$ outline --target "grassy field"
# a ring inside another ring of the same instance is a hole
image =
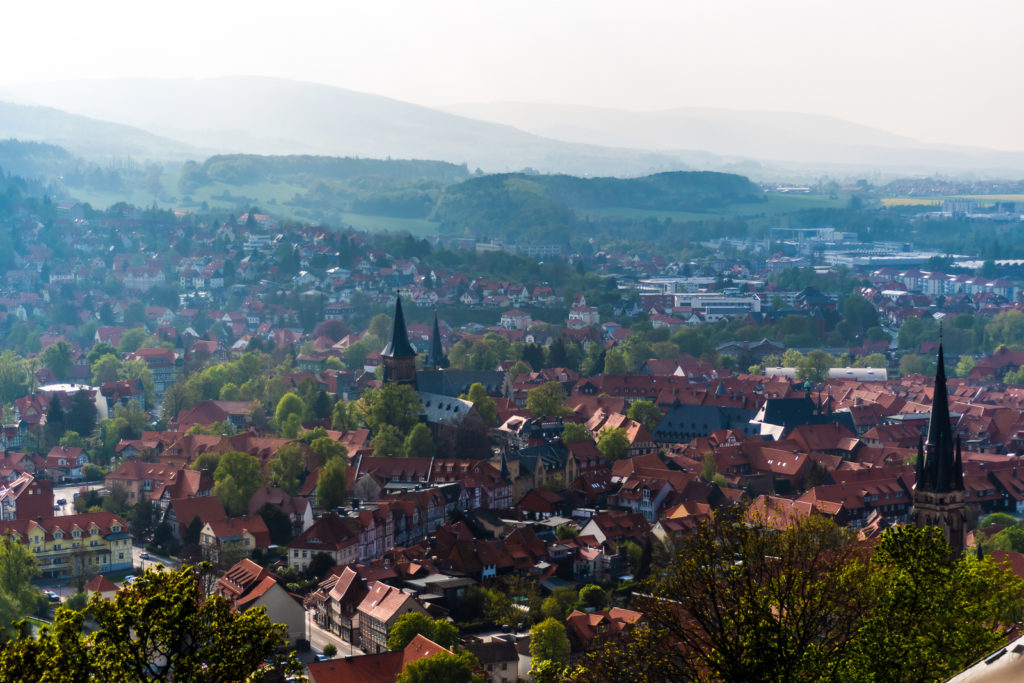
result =
[[[881,198],[882,205],[887,207],[898,206],[942,206],[943,199],[925,198],[901,197]]]

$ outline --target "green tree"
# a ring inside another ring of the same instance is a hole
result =
[[[106,382],[116,382],[121,372],[121,360],[114,353],[109,353],[96,358],[90,369],[92,373],[92,383],[97,386]]]
[[[221,457],[214,473],[214,493],[221,501],[230,515],[239,515],[245,513],[249,501],[254,492],[265,484],[258,458],[242,452],[227,452]]]
[[[530,366],[526,362],[519,360],[509,370],[509,377],[513,382],[519,376],[531,372]]]
[[[853,292],[843,300],[842,306],[843,318],[850,323],[858,334],[862,334],[870,328],[878,326],[878,315],[874,306],[859,294]]]
[[[6,405],[27,394],[32,383],[32,378],[25,360],[13,351],[9,349],[0,353],[0,403]]]
[[[902,375],[915,374],[931,375],[934,371],[934,365],[922,356],[911,353],[907,353],[902,356],[899,362],[899,370]]]
[[[149,538],[153,531],[157,518],[158,510],[150,498],[144,497],[132,507],[127,520],[133,536],[138,542],[145,542]]]
[[[277,404],[275,412],[275,422],[279,429],[281,429],[290,415],[299,415],[300,421],[306,409],[305,404],[300,397],[290,392],[283,395]]]
[[[956,377],[964,378],[968,377],[976,364],[977,360],[973,356],[965,354],[960,357],[955,370]]]
[[[146,343],[149,335],[144,328],[134,328],[128,330],[122,335],[117,347],[117,351],[121,354],[132,353],[143,347]]]
[[[582,606],[587,608],[600,609],[604,608],[607,604],[608,600],[608,595],[599,585],[589,584],[580,589],[579,594],[579,601]]]
[[[404,438],[419,420],[419,416],[422,410],[422,405],[414,388],[408,385],[389,383],[379,389],[368,391],[362,400],[365,407],[365,417],[367,425],[375,435],[385,426],[391,426],[397,430],[400,438]]]
[[[405,457],[412,458],[429,458],[434,457],[436,450],[433,438],[429,428],[424,423],[419,423],[413,427],[404,441],[402,449]]]
[[[63,447],[87,449],[87,445],[85,441],[78,432],[69,429],[65,431],[58,444]]]
[[[458,654],[444,652],[410,662],[403,670],[396,679],[396,683],[470,683],[484,683],[485,678],[481,675],[475,673],[476,664],[472,656],[465,652]]]
[[[190,465],[191,469],[198,471],[207,470],[210,477],[215,477],[215,473],[221,458],[221,453],[205,452],[196,457]]]
[[[368,332],[378,339],[390,339],[393,324],[391,317],[382,313],[374,316],[371,320],[367,328]]]
[[[564,665],[568,664],[570,651],[570,644],[563,624],[555,619],[549,618],[531,627],[529,651],[534,662],[547,660],[556,662]]]
[[[623,352],[615,348],[611,348],[604,355],[604,375],[624,375],[630,371],[626,364],[626,357]]]
[[[327,436],[322,436],[310,440],[310,448],[316,456],[317,466],[321,467],[334,457],[343,457],[347,459],[348,452],[346,447],[342,444]]]
[[[76,432],[83,437],[90,437],[96,429],[97,419],[97,410],[88,391],[81,389],[73,393],[66,418],[67,429]]]
[[[628,410],[627,417],[643,425],[648,432],[653,432],[664,415],[652,401],[641,400],[633,402]]]
[[[821,517],[802,518],[778,534],[758,520],[745,518],[741,510],[721,510],[713,521],[677,541],[675,554],[655,575],[646,590],[651,597],[638,603],[654,633],[654,640],[670,639],[678,649],[665,666],[674,672],[669,679],[690,680],[697,678],[726,681],[814,681],[835,679],[842,660],[839,654],[859,628],[867,567],[859,561],[852,533]],[[622,660],[621,667],[642,670],[646,665]],[[624,644],[623,654],[636,651]]]
[[[601,431],[597,443],[597,448],[608,460],[616,460],[624,458],[628,452],[630,445],[625,429],[621,428],[605,429]]]
[[[40,361],[43,367],[51,370],[58,381],[67,381],[70,377],[74,362],[73,355],[73,350],[68,342],[61,340],[48,346],[44,349],[40,357]]]
[[[985,528],[994,524],[997,524],[1005,526],[1017,526],[1019,523],[1017,519],[1011,515],[1006,513],[997,512],[988,515],[983,519],[979,525],[979,528]]]
[[[815,349],[809,352],[801,361],[797,366],[797,379],[803,381],[810,381],[814,383],[823,383],[827,377],[828,370],[836,364],[835,358],[820,350]]]
[[[86,356],[86,359],[90,366],[92,366],[99,359],[105,355],[110,355],[117,356],[117,349],[109,343],[100,341],[94,344]]]
[[[346,488],[347,482],[346,478],[347,462],[344,457],[339,456],[329,459],[321,470],[317,480],[316,496],[319,506],[326,509],[333,509],[343,504],[346,497]]]
[[[114,409],[114,417],[115,421],[119,419],[125,420],[123,424],[120,428],[121,438],[126,439],[137,439],[141,438],[143,432],[150,423],[150,417],[136,401],[130,401],[127,405],[117,404]]]
[[[580,423],[568,422],[564,424],[561,439],[566,443],[586,441],[591,439],[590,433],[586,426]]]
[[[571,411],[565,406],[566,394],[561,383],[552,381],[531,389],[527,393],[526,408],[536,417],[546,416],[551,417],[563,416]]]
[[[145,396],[145,407],[148,409],[153,407],[156,393],[156,389],[152,371],[144,359],[134,359],[123,361],[118,371],[118,379],[125,380],[140,380]]]
[[[10,633],[10,627],[13,621],[31,615],[35,609],[39,592],[30,582],[38,573],[35,558],[27,546],[7,535],[1,535],[0,540],[0,642]]]
[[[373,457],[405,457],[404,442],[398,428],[388,424],[384,424],[378,430],[376,436],[372,439],[370,444],[373,449]]]
[[[1005,642],[1002,626],[1018,619],[1024,586],[1018,578],[989,559],[979,560],[972,554],[955,555],[939,530],[933,527],[900,526],[887,529],[871,561],[870,579],[867,583],[869,611],[856,632],[847,664],[848,679],[910,681],[945,680]]]
[[[577,602],[579,598],[578,592],[574,589],[569,587],[560,587],[554,589],[551,595],[544,600],[541,607],[542,616],[546,619],[551,618],[561,623],[566,618]]]
[[[497,419],[497,414],[495,401],[488,394],[486,389],[482,383],[473,383],[469,388],[468,392],[459,397],[465,400],[472,402],[481,416],[489,426],[493,426]]]
[[[387,646],[389,650],[399,650],[405,648],[418,633],[447,649],[455,647],[458,643],[458,630],[448,621],[441,619],[433,619],[423,614],[416,612],[410,612],[401,616],[392,627],[387,640]]]
[[[357,426],[349,413],[346,402],[342,400],[338,400],[334,405],[332,411],[332,429],[342,431],[353,429]]]
[[[268,529],[271,543],[281,546],[285,545],[293,538],[291,519],[280,507],[272,503],[267,502],[258,509],[257,513],[262,518]]]
[[[204,596],[196,570],[188,566],[176,571],[150,569],[109,601],[93,594],[84,613],[59,608],[53,628],[43,628],[35,638],[26,629],[0,651],[0,680],[76,681],[97,680],[133,682],[172,681],[210,682],[260,680],[266,666],[285,674],[298,674],[302,667],[288,650],[285,626],[271,623],[262,607],[236,613],[227,599],[216,595]],[[83,628],[86,615],[95,625],[88,632]]]
[[[270,469],[274,484],[290,495],[295,495],[299,490],[302,475],[305,470],[305,454],[301,445],[293,442],[281,446],[270,463]]]

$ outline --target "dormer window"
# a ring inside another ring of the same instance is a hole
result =
[[[55,532],[54,533],[54,539],[57,540],[62,540],[63,538],[63,532],[59,530]]]

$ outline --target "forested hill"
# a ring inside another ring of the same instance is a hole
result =
[[[473,178],[444,190],[431,217],[445,230],[456,231],[467,230],[479,238],[494,238],[520,242],[532,240],[555,241],[567,237],[575,220],[575,211],[612,208],[682,211],[699,211],[723,207],[731,203],[755,201],[763,197],[759,187],[743,176],[710,172],[668,172],[637,178],[586,178],[564,175],[499,174]]]
[[[400,181],[416,179],[427,179],[450,183],[464,180],[470,176],[466,166],[440,161],[379,159],[304,155],[270,156],[236,154],[232,155],[217,155],[209,158],[200,166],[194,163],[189,165],[191,172],[204,175],[210,180],[233,184],[251,184],[263,182],[284,182],[322,180],[335,181],[350,180],[358,177]]]
[[[79,165],[80,161],[62,147],[43,143],[13,139],[0,140],[0,172],[29,178],[42,177],[50,177],[64,174],[71,168]]]

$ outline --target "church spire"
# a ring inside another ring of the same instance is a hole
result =
[[[417,353],[409,341],[401,304],[400,294],[396,300],[392,334],[391,339],[381,353],[385,382],[416,385],[416,367],[415,360]]]
[[[933,395],[932,407],[927,440],[924,446],[924,458],[922,480],[918,482],[918,488],[924,487],[929,491],[944,492],[962,489],[962,464],[956,458],[957,444],[954,440],[950,420],[944,363],[944,351],[940,341]]]
[[[401,304],[401,299],[400,295],[396,295],[396,300],[391,339],[380,354],[384,357],[396,358],[414,356],[415,358],[416,352],[409,342],[408,335]]]
[[[954,439],[950,418],[944,363],[944,351],[940,340],[931,413],[926,443],[919,444],[917,463],[917,481],[914,492],[913,520],[918,527],[933,526],[941,529],[947,541],[957,553],[963,553],[966,543],[966,515],[965,511],[962,452],[959,438]]]
[[[424,363],[425,367],[437,369],[448,368],[449,362],[443,351],[436,309],[434,315],[434,320],[430,352]]]

